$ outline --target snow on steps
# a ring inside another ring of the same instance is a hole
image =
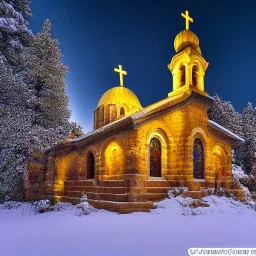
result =
[[[146,192],[136,195],[136,202],[130,202],[129,193],[129,188],[125,186],[125,182],[122,180],[104,180],[100,181],[92,180],[66,181],[65,184],[65,191],[63,199],[64,201],[73,202],[79,202],[82,192],[85,192],[89,200],[96,208],[109,210],[114,211],[121,213],[137,211],[149,211],[153,206],[153,202],[157,202],[163,200],[168,196],[168,192],[170,188],[180,188],[175,181],[169,181],[157,179],[155,180],[146,180],[145,184]],[[205,182],[200,182],[199,190],[193,191],[188,191],[184,192],[184,196],[189,197],[196,199],[202,198],[209,195],[209,191],[205,187]],[[237,198],[242,201],[243,197],[241,190],[233,190],[229,192],[232,192]],[[147,207],[150,205],[150,208]],[[127,209],[130,207],[130,210]],[[120,204],[121,206],[117,206]]]
[[[125,213],[137,211],[148,211],[154,207],[153,203],[164,199],[168,196],[168,192],[171,187],[176,186],[176,182],[169,181],[163,180],[147,180],[145,184],[146,188],[146,193],[143,193],[136,196],[136,202],[129,202],[129,188],[125,186],[125,182],[122,180],[106,180],[102,181],[90,180],[80,180],[78,181],[65,181],[65,192],[62,198],[63,201],[74,203],[78,203],[82,192],[85,192],[88,198],[89,203],[92,203],[93,206],[100,209],[104,209],[114,211],[121,213]]]
[[[98,209],[103,209],[119,213],[126,214],[124,213],[141,212],[148,212],[153,208],[155,208],[152,201],[146,202],[119,202],[103,200],[96,200],[88,199],[88,202],[93,206]],[[76,204],[80,202],[80,198],[76,197],[72,197],[62,196],[61,201],[65,202],[69,202],[73,204]]]

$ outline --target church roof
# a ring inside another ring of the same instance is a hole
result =
[[[190,46],[199,53],[201,54],[201,51],[199,45],[199,40],[197,36],[191,31],[186,29],[186,30],[181,31],[175,38],[174,43],[174,48],[176,52],[179,52],[185,49],[186,47]]]
[[[100,99],[97,107],[103,105],[105,106],[109,104],[116,104],[120,103],[121,104],[125,104],[128,106],[137,107],[135,108],[142,109],[142,107],[136,95],[129,89],[123,86],[117,86],[119,87],[114,87],[105,92]]]
[[[100,134],[116,128],[119,128],[124,125],[132,124],[136,123],[141,120],[144,119],[154,113],[155,114],[162,110],[165,110],[166,108],[175,106],[179,103],[185,103],[186,98],[187,100],[192,95],[196,96],[212,101],[213,97],[203,96],[194,92],[191,92],[193,93],[189,95],[184,93],[182,96],[178,95],[166,98],[146,107],[141,111],[138,112],[134,114],[129,115],[115,121],[95,130],[86,134],[85,136],[69,141],[72,142],[79,142],[84,140],[97,134]]]
[[[224,127],[217,123],[211,120],[208,120],[209,125],[213,128],[224,133],[228,136],[243,143],[245,143],[245,140],[234,133],[230,131]]]
[[[77,143],[84,141],[91,142],[89,141],[94,141],[94,138],[107,134],[110,132],[115,131],[115,132],[129,126],[133,126],[142,122],[155,115],[161,114],[162,111],[165,111],[171,108],[177,107],[180,104],[186,104],[187,100],[191,97],[199,97],[207,101],[215,100],[211,97],[205,96],[193,92],[189,95],[185,94],[179,97],[175,96],[166,98],[146,107],[141,111],[124,117],[106,125],[91,132],[90,132],[83,136],[72,140],[68,142],[63,144],[63,150],[67,146],[71,145],[71,146]],[[244,143],[245,140],[210,119],[208,122],[210,127],[211,128],[216,131],[226,135],[226,136],[234,141],[238,141]]]

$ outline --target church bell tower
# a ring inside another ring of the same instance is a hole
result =
[[[208,95],[204,90],[204,77],[208,64],[202,55],[201,50],[199,46],[199,40],[197,36],[193,32],[189,30],[189,22],[193,22],[193,19],[189,15],[187,10],[184,15],[182,12],[181,16],[185,18],[186,22],[186,29],[180,32],[176,37],[174,41],[174,47],[177,54],[172,58],[171,62],[168,67],[172,74],[173,78],[173,91],[168,94],[169,97],[184,93],[190,93],[194,91],[203,95]]]

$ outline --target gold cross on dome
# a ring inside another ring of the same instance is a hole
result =
[[[119,69],[115,68],[114,71],[118,73],[119,73],[120,79],[120,86],[124,86],[123,81],[123,75],[127,75],[127,72],[122,70],[122,65],[117,66],[119,67]]]
[[[181,15],[184,19],[185,17],[186,23],[186,29],[189,30],[189,22],[192,22],[193,24],[193,18],[189,17],[189,13],[186,9],[185,14],[181,13]]]

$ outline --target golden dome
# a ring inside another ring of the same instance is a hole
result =
[[[201,53],[201,51],[199,45],[199,40],[197,36],[191,31],[186,29],[186,30],[181,31],[176,37],[174,41],[174,47],[176,52],[179,52],[183,50],[187,47],[190,46],[195,50],[200,53]]]
[[[125,104],[129,107],[136,107],[134,108],[142,109],[142,107],[137,97],[132,91],[127,88],[122,86],[117,86],[119,87],[114,87],[105,92],[99,101],[97,108],[98,107],[102,105],[104,105],[105,106],[109,104]]]

